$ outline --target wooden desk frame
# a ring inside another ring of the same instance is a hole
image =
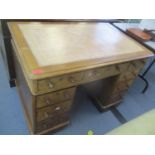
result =
[[[24,109],[31,133],[36,134],[44,134],[50,131],[54,131],[68,124],[70,120],[69,117],[69,113],[74,103],[74,95],[75,95],[77,86],[83,85],[94,100],[98,108],[103,111],[111,107],[120,103],[123,99],[124,95],[146,62],[147,58],[153,55],[150,51],[141,46],[137,42],[127,39],[127,44],[135,47],[137,52],[133,51],[129,51],[129,53],[125,54],[124,51],[118,56],[118,52],[115,56],[112,52],[111,62],[103,53],[102,55],[105,59],[92,59],[84,61],[65,64],[66,65],[61,64],[54,67],[51,65],[42,67],[38,64],[25,40],[18,28],[16,23],[11,23],[9,28],[10,28],[12,36],[12,43],[14,59],[16,74],[16,81],[22,101]],[[33,69],[39,69],[44,70],[43,74],[33,74]],[[129,44],[130,40],[133,44]],[[123,34],[122,37],[126,38]],[[26,50],[26,56],[24,54]],[[96,45],[95,48],[96,51]]]

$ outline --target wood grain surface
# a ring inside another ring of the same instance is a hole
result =
[[[30,127],[30,131],[34,134],[43,134],[54,130],[69,124],[69,114],[74,102],[74,97],[77,86],[84,84],[88,84],[88,88],[92,97],[96,100],[96,104],[102,111],[119,103],[123,100],[123,96],[145,63],[147,57],[153,56],[152,52],[151,52],[144,47],[122,33],[111,25],[110,24],[97,22],[98,23],[78,22],[49,22],[45,23],[39,22],[9,22],[9,28],[11,33],[12,39],[11,41],[13,49],[17,80],[17,86],[19,90],[27,120]]]
[[[33,79],[33,70],[41,70],[41,74],[34,75],[34,77],[40,78],[46,77],[50,74],[57,75],[62,73],[62,71],[67,72],[73,70],[81,70],[88,66],[91,67],[98,65],[105,65],[110,64],[142,58],[148,57],[153,55],[152,53],[142,46],[130,38],[121,33],[121,32],[108,23],[98,23],[76,22],[71,23],[63,22],[59,23],[59,22],[46,23],[36,22],[10,22],[9,27],[18,52],[21,58],[23,64]]]

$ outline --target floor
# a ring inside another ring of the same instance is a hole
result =
[[[96,109],[91,101],[82,87],[79,87],[74,101],[74,105],[71,112],[71,121],[70,125],[53,134],[60,135],[87,135],[88,131],[91,130],[93,131],[95,135],[101,135],[105,134],[109,131],[121,125],[121,123],[114,115],[111,110],[101,113]],[[6,73],[1,55],[0,56],[0,135],[25,135],[29,134],[29,133],[21,104],[21,103],[16,87],[10,89],[7,79]],[[128,121],[145,112],[151,109],[155,108],[155,99],[154,95],[155,89],[155,65],[151,70],[146,76],[150,83],[150,86],[148,90],[145,94],[141,94],[141,91],[144,85],[143,81],[141,79],[137,78],[132,86],[126,95],[123,102],[118,106],[117,105],[117,110],[122,114],[124,118]]]

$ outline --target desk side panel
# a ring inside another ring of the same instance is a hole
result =
[[[33,132],[35,129],[35,110],[34,112],[35,108],[34,109],[35,105],[35,98],[31,93],[26,82],[25,78],[23,73],[19,62],[17,57],[16,56],[14,52],[14,58],[16,74],[16,82],[17,86],[20,96],[22,102],[21,102],[23,106],[24,112],[26,116],[26,119],[28,123],[30,131],[33,133]]]

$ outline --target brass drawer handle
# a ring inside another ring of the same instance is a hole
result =
[[[75,83],[76,82],[75,78],[71,76],[70,78],[69,76],[69,80],[71,83]]]
[[[48,112],[45,112],[44,114],[44,118],[48,118],[49,116]]]
[[[44,112],[44,119],[46,119],[53,116],[53,113]]]
[[[59,111],[61,108],[59,106],[55,108],[55,111]]]
[[[66,99],[70,99],[70,94],[67,92],[64,93],[64,98]]]
[[[47,112],[44,112],[44,119],[48,118],[52,116],[52,112],[51,114]],[[55,111],[57,111],[61,110],[61,107],[59,106],[55,108]]]
[[[46,98],[45,101],[47,105],[51,105],[52,103],[50,99]]]
[[[88,74],[88,77],[92,77],[93,75],[92,71],[91,73],[90,71]]]
[[[118,72],[121,72],[121,67],[118,65],[115,66],[115,67]]]
[[[50,89],[54,88],[54,84],[52,82],[48,82],[48,86]]]
[[[99,71],[95,70],[94,73],[95,76],[100,76],[101,74],[100,69]]]

